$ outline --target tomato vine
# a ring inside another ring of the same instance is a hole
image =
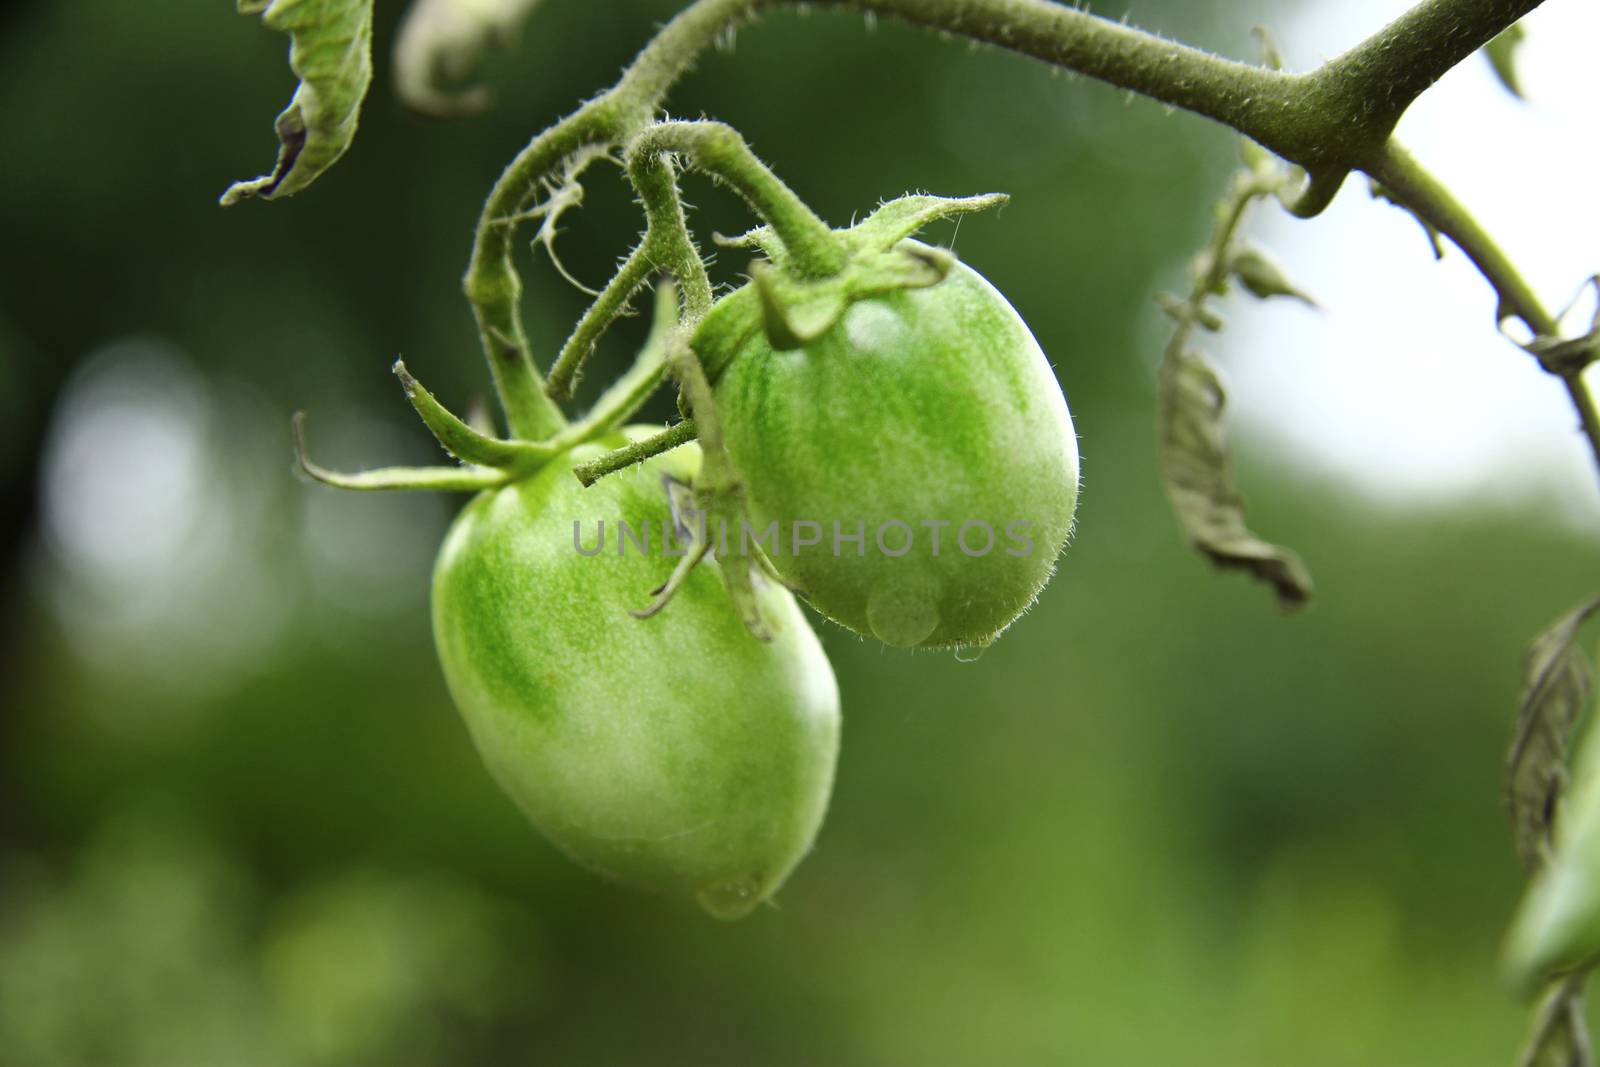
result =
[[[830,336],[856,303],[944,285],[957,266],[949,254],[907,240],[931,219],[992,206],[998,198],[903,197],[849,230],[833,230],[723,122],[660,120],[666,95],[703,52],[735,27],[794,0],[694,0],[656,34],[613,85],[535,136],[507,166],[484,203],[463,284],[510,432],[504,439],[452,415],[399,364],[395,371],[422,420],[461,466],[339,473],[312,464],[296,421],[301,466],[311,476],[340,488],[515,491],[559,463],[573,468],[583,487],[699,441],[692,505],[723,524],[742,521],[750,507],[745,479],[731,454],[710,354],[734,352],[759,330],[771,352],[792,350]],[[1323,211],[1353,172],[1368,175],[1374,190],[1462,251],[1496,294],[1495,322],[1522,324],[1520,346],[1563,385],[1600,469],[1600,408],[1582,373],[1600,354],[1600,312],[1586,333],[1570,337],[1489,233],[1392,135],[1406,109],[1452,67],[1486,46],[1506,86],[1517,89],[1510,55],[1519,21],[1541,0],[1424,0],[1358,45],[1307,73],[1286,73],[1266,40],[1260,64],[1235,62],[1051,0],[831,0],[830,5],[890,18],[1034,58],[1217,121],[1243,136],[1245,162],[1223,196],[1212,240],[1197,258],[1190,293],[1162,304],[1177,324],[1159,373],[1161,466],[1167,492],[1190,543],[1212,561],[1262,578],[1290,608],[1310,597],[1311,581],[1298,556],[1251,533],[1232,476],[1220,379],[1190,341],[1218,323],[1207,302],[1236,282],[1257,296],[1304,297],[1259,250],[1240,246],[1238,227],[1252,205],[1274,199],[1296,217]],[[278,122],[281,150],[272,173],[230,189],[223,202],[288,195],[306,187],[347,148],[370,73],[371,0],[241,0],[241,7],[292,36],[291,61],[303,84]],[[550,250],[559,217],[580,203],[586,169],[604,158],[621,163],[644,212],[645,233],[575,326],[544,378],[534,358],[520,312],[522,281],[514,260],[520,226],[539,223],[538,240]],[[1563,845],[1553,816],[1564,792],[1567,739],[1590,695],[1589,667],[1572,645],[1578,628],[1595,610],[1589,602],[1560,620],[1533,645],[1508,779],[1518,843],[1533,868],[1560,866],[1593,842]],[[1528,1059],[1559,1053],[1575,1064],[1590,1060],[1578,1000],[1600,933],[1555,933],[1524,916],[1518,936],[1569,940],[1518,944],[1519,977],[1549,983]],[[678,191],[680,169],[695,170],[737,191],[761,224],[734,244],[760,253],[746,288],[717,300]],[[460,69],[482,44],[527,13],[529,0],[506,0],[433,41],[423,21],[403,30],[406,97],[440,113],[481,104],[480,91],[453,98],[431,82],[432,48]],[[770,558],[717,552],[702,526],[640,616],[657,615],[711,557],[747,630],[771,641],[762,590],[784,584]],[[598,340],[639,294],[654,283],[658,294],[651,333],[635,362],[580,419],[562,412]],[[660,383],[677,384],[683,418],[660,433],[616,433]],[[1600,931],[1600,886],[1588,884],[1578,917]],[[786,842],[783,864],[790,865],[810,839]],[[1536,892],[1528,906],[1537,920],[1553,905]],[[1070,465],[1069,526],[1076,493],[1076,450]],[[764,896],[776,884],[769,869],[753,882]]]

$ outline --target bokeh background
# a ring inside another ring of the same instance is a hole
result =
[[[397,354],[458,410],[488,387],[458,283],[478,205],[501,166],[530,134],[606,83],[675,6],[670,0],[547,0],[514,53],[494,60],[495,111],[451,124],[405,114],[383,81],[400,5],[379,4],[376,82],[354,150],[312,190],[290,201],[217,208],[220,190],[271,163],[271,119],[291,91],[283,40],[218,0],[26,0],[0,16],[0,433],[0,590],[0,1065],[11,1066],[690,1064],[1496,1065],[1511,1063],[1528,1023],[1496,978],[1497,942],[1520,889],[1498,790],[1523,645],[1595,584],[1594,490],[1559,395],[1493,334],[1486,291],[1454,262],[1434,267],[1412,223],[1351,187],[1330,223],[1262,225],[1284,260],[1340,285],[1324,314],[1235,304],[1213,350],[1237,384],[1241,475],[1258,529],[1301,550],[1319,581],[1317,603],[1289,619],[1245,579],[1215,575],[1183,549],[1154,474],[1153,381],[1164,329],[1151,295],[1180,284],[1236,150],[1226,131],[1023,60],[839,13],[779,11],[706,59],[672,98],[672,112],[730,120],[821,213],[838,223],[905,189],[1012,192],[1006,210],[937,232],[1009,294],[1055,361],[1083,438],[1082,528],[1053,585],[1027,620],[977,659],[889,651],[823,626],[845,697],[844,753],[828,825],[775,906],[736,926],[596,881],[546,846],[487,779],[447,698],[431,650],[425,598],[432,555],[458,499],[343,495],[296,480],[289,465],[288,413],[307,409],[315,451],[332,466],[427,460],[434,452],[387,370]],[[1248,27],[1268,20],[1300,68],[1351,42],[1397,4],[1141,0],[1139,23],[1238,57],[1252,54]],[[639,228],[626,192],[601,167],[559,247],[574,274],[598,284]],[[1476,146],[1536,188],[1563,160],[1560,142],[1513,150],[1484,127],[1487,104],[1435,120],[1433,140]],[[530,254],[528,322],[543,354],[562,340],[585,299]],[[1505,367],[1520,384],[1452,422],[1453,387]],[[746,224],[726,194],[689,179],[702,234]],[[1595,232],[1593,200],[1522,197],[1504,180],[1496,200],[1553,199],[1569,215],[1554,244]],[[640,335],[636,319],[602,353],[619,367]],[[1475,62],[1452,76],[1470,97],[1489,83]]]

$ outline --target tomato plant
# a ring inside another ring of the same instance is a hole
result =
[[[1076,441],[1060,388],[1035,340],[1006,300],[951,253],[911,239],[928,222],[997,205],[1003,197],[900,197],[847,229],[832,229],[724,123],[660,119],[666,94],[701,53],[776,0],[695,0],[662,28],[615,84],[533,138],[493,186],[482,211],[464,284],[510,433],[459,420],[401,370],[408,398],[459,466],[336,475],[302,460],[308,473],[343,488],[476,490],[443,551],[436,583],[436,627],[444,670],[488,764],[537,824],[581,861],[636,883],[699,896],[715,913],[739,914],[771,893],[816,833],[831,777],[837,710],[827,663],[782,584],[794,585],[824,615],[895,646],[940,646],[990,642],[1040,593],[1072,528],[1079,484]],[[1275,202],[1300,218],[1320,214],[1355,173],[1422,224],[1438,254],[1448,238],[1493,287],[1496,317],[1540,370],[1559,380],[1600,463],[1600,408],[1582,374],[1600,355],[1600,312],[1586,331],[1564,330],[1483,225],[1393,137],[1402,114],[1444,73],[1482,48],[1513,92],[1518,22],[1539,0],[1429,0],[1309,74],[1287,73],[1264,33],[1259,64],[1236,63],[1049,0],[841,0],[840,5],[1009,49],[1211,118],[1239,132],[1242,163],[1217,206],[1213,235],[1193,261],[1189,293],[1161,300],[1175,327],[1154,379],[1160,475],[1184,538],[1211,563],[1266,581],[1286,609],[1309,601],[1312,581],[1299,557],[1248,528],[1225,429],[1223,380],[1192,340],[1223,325],[1210,303],[1235,285],[1260,298],[1304,296],[1239,230],[1252,207]],[[1589,700],[1591,671],[1574,638],[1600,601],[1586,601],[1538,638],[1531,652],[1506,783],[1518,847],[1534,876],[1553,866],[1560,892],[1534,891],[1511,970],[1549,994],[1527,1061],[1588,1062],[1578,997],[1600,945],[1600,883],[1587,861],[1597,846],[1556,831],[1570,735]],[[303,191],[348,148],[370,77],[371,0],[240,0],[291,37],[291,62],[303,84],[275,126],[283,144],[272,172],[229,189],[224,203]],[[644,215],[645,233],[583,315],[543,377],[522,323],[516,237],[521,224],[538,221],[537,242],[550,251],[561,214],[582,202],[582,175],[601,158],[619,163]],[[455,113],[483,100],[452,83],[528,11],[528,0],[439,1],[418,12],[401,35],[401,93],[418,108]],[[551,531],[562,516],[661,518],[673,510],[651,479],[682,467],[685,442],[697,440],[685,551],[675,559],[584,560]],[[738,193],[761,224],[725,245],[749,251],[748,284],[719,300],[683,210],[682,170],[697,170]],[[560,410],[606,329],[653,283],[659,294],[655,327],[634,365],[576,422]],[[614,434],[660,383],[676,386],[682,419],[653,436]],[[637,622],[619,609],[653,595]]]

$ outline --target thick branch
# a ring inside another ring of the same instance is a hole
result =
[[[1296,75],[1228,60],[1051,0],[824,0],[1010,49],[1216,120],[1248,136],[1284,158],[1315,172],[1345,173],[1357,166],[1361,156],[1382,144],[1408,105],[1447,71],[1542,2],[1538,0],[1425,0],[1395,22],[1309,75]]]
[[[1411,102],[1447,72],[1543,2],[1539,0],[1424,0],[1360,45],[1322,66],[1314,76],[1317,86],[1344,103],[1346,111],[1373,130],[1387,135]]]
[[[1216,120],[1247,135],[1295,162],[1316,144],[1319,124],[1300,107],[1305,77],[1229,60],[1051,0],[832,0],[836,4],[885,15],[913,24],[1000,46]]]

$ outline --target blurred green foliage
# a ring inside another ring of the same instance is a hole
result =
[[[1376,510],[1244,447],[1242,474],[1260,530],[1299,549],[1318,576],[1319,600],[1303,617],[1279,618],[1262,588],[1212,574],[1182,549],[1156,483],[1151,410],[1161,325],[1150,299],[1199,241],[1235,144],[1223,131],[1017,59],[834,13],[776,13],[703,62],[672,100],[673,113],[728,119],[825,216],[838,223],[903,190],[1012,192],[1007,210],[939,233],[1009,294],[1056,363],[1083,436],[1085,491],[1078,539],[1037,610],[977,661],[890,652],[827,628],[846,703],[844,754],[830,822],[775,909],[734,926],[596,882],[540,841],[485,776],[443,691],[428,637],[425,586],[448,501],[341,497],[291,478],[286,415],[302,405],[328,463],[371,464],[430,455],[386,369],[398,353],[456,408],[487,387],[458,285],[478,204],[501,165],[532,132],[611,79],[671,3],[551,0],[492,72],[501,104],[488,116],[444,125],[407,116],[378,84],[350,155],[303,197],[221,211],[215,196],[271,160],[271,121],[290,83],[282,41],[222,3],[35,1],[0,14],[0,102],[10,119],[0,183],[0,366],[15,526],[0,691],[0,1065],[527,1063],[1461,1065],[1509,1063],[1527,1024],[1495,980],[1497,944],[1520,887],[1498,794],[1522,645],[1584,591],[1600,553],[1576,533],[1493,507],[1411,514]],[[602,168],[560,248],[577,276],[599,282],[639,227],[625,194]],[[1241,55],[1261,5],[1166,1],[1135,12],[1152,27]],[[530,257],[528,319],[540,352],[553,352],[585,300]],[[700,233],[743,228],[737,204],[690,179]],[[399,10],[379,5],[380,80]],[[634,320],[603,353],[619,366],[643,326]]]

